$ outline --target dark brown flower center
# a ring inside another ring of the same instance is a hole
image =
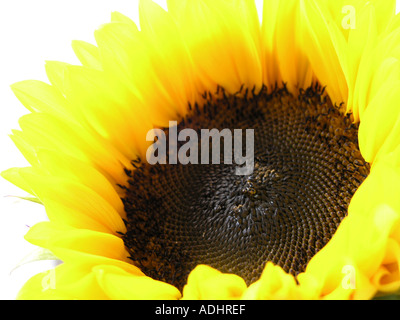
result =
[[[269,92],[265,87],[258,95],[251,95],[243,91],[236,95],[227,95],[221,90],[216,94],[208,94],[205,103],[201,106],[196,105],[178,125],[178,129],[193,128],[198,132],[202,129],[254,129],[254,171],[248,176],[235,175],[236,164],[173,164],[142,164],[133,172],[129,174],[129,187],[123,200],[127,214],[127,231],[123,238],[133,263],[149,276],[172,284],[182,289],[190,272],[199,264],[209,265],[223,272],[238,274],[249,284],[258,279],[267,261],[271,261],[293,275],[303,272],[311,258],[326,245],[347,213],[347,209],[354,193],[369,173],[369,166],[361,156],[358,146],[358,126],[352,123],[350,116],[343,116],[324,94],[320,87],[316,86],[303,91],[297,96],[290,95],[285,88]]]

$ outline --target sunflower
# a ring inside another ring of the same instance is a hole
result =
[[[12,139],[31,166],[6,170],[1,175],[42,202],[50,219],[32,227],[26,235],[27,241],[49,250],[63,262],[56,269],[36,275],[27,282],[19,293],[19,299],[369,299],[400,290],[400,204],[398,193],[400,186],[400,90],[400,15],[395,14],[395,1],[264,0],[261,23],[253,0],[168,0],[167,12],[150,0],[142,0],[139,5],[140,27],[124,15],[114,12],[111,21],[95,31],[96,45],[74,40],[73,48],[82,65],[78,66],[52,61],[45,63],[50,84],[38,81],[23,81],[12,85],[13,92],[31,113],[20,118],[20,129],[13,132]],[[148,164],[145,159],[152,142],[146,139],[149,131],[156,129],[171,137],[170,121],[176,121],[178,129],[254,129],[255,147],[254,170],[249,176],[234,175],[235,164]],[[56,281],[45,287],[50,276]]]

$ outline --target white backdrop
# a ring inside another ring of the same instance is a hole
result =
[[[118,11],[138,21],[137,4],[139,0],[70,0],[66,1],[42,0],[9,0],[0,2],[0,151],[0,171],[13,167],[19,167],[28,165],[8,136],[12,129],[18,129],[18,118],[27,112],[13,94],[9,86],[15,82],[28,79],[35,79],[47,82],[44,66],[44,60],[52,60],[63,61],[75,64],[79,63],[74,55],[70,45],[71,40],[77,39],[94,43],[93,31],[103,23],[108,22],[112,11]],[[37,204],[19,200],[11,195],[22,196],[26,194],[0,177],[0,299],[14,299],[20,287],[30,276],[49,267],[49,263],[32,263],[13,270],[25,256],[35,248],[22,238],[28,230],[29,226],[46,219],[43,207]],[[157,0],[161,5],[165,7],[165,0]]]

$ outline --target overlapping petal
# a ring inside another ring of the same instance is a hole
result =
[[[183,1],[175,0],[168,0],[169,11],[176,20],[182,35],[183,40],[187,47],[197,75],[206,90],[214,90],[218,85],[224,87],[229,93],[235,93],[243,85],[249,88],[262,88],[262,72],[260,56],[260,32],[257,26],[259,22],[254,1],[242,0],[229,1],[187,0]]]
[[[399,113],[400,57],[400,17],[394,15],[395,1],[332,1],[328,0],[286,1],[264,0],[262,27],[258,19],[255,3],[251,0],[168,0],[168,13],[150,0],[142,0],[140,4],[140,30],[133,21],[119,13],[112,13],[112,22],[102,26],[95,32],[96,46],[79,40],[73,42],[73,49],[83,66],[76,66],[54,61],[47,61],[46,70],[51,84],[35,81],[25,81],[13,85],[12,90],[31,113],[20,119],[21,131],[14,131],[12,139],[33,167],[10,169],[3,176],[37,197],[45,206],[51,222],[35,225],[26,236],[29,241],[51,251],[64,262],[54,270],[33,277],[21,291],[19,297],[23,299],[180,299],[182,294],[175,287],[145,276],[139,269],[128,262],[128,254],[118,233],[125,231],[123,205],[120,198],[127,181],[126,170],[134,169],[130,161],[143,156],[147,147],[146,134],[149,129],[168,125],[168,120],[179,120],[187,113],[189,104],[200,102],[204,91],[212,92],[220,85],[232,94],[238,92],[242,86],[259,89],[264,84],[270,87],[285,82],[292,93],[319,80],[334,104],[345,104],[344,112],[352,112],[355,122],[361,121],[359,134],[360,148],[365,159],[373,164],[370,175],[356,193],[349,208],[349,215],[345,218],[332,239],[309,263],[305,272],[296,278],[271,263],[267,264],[260,279],[248,287],[242,278],[201,265],[193,270],[183,291],[183,299],[368,299],[379,293],[400,290],[400,204],[397,193],[400,181]],[[55,276],[55,287],[46,281]]]
[[[343,102],[346,106],[345,111],[353,113],[355,121],[359,121],[363,109],[367,107],[370,99],[375,93],[369,86],[373,80],[376,68],[371,68],[371,63],[379,63],[383,61],[373,60],[371,52],[383,47],[379,45],[380,38],[395,18],[395,1],[373,1],[367,2],[354,0],[356,1],[302,1],[302,17],[307,28],[304,38],[309,47],[306,52],[317,78],[323,85],[327,85],[327,90],[332,100],[339,104]]]

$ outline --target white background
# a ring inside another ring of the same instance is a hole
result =
[[[118,11],[138,21],[137,4],[138,0],[70,0],[66,1],[56,0],[3,0],[0,4],[0,171],[13,167],[20,167],[28,165],[8,136],[12,129],[18,129],[18,118],[27,112],[13,94],[9,86],[14,82],[30,79],[35,79],[47,82],[44,66],[44,60],[52,60],[63,61],[75,64],[79,63],[74,55],[70,45],[71,40],[77,39],[94,43],[93,31],[103,23],[109,22],[111,11]],[[46,219],[43,207],[37,204],[19,200],[12,195],[24,196],[26,194],[0,177],[0,299],[14,299],[20,287],[29,277],[38,272],[49,267],[49,263],[32,263],[21,266],[13,270],[35,247],[29,244],[23,238],[29,227],[38,222]],[[165,7],[165,0],[158,0],[157,2]]]

